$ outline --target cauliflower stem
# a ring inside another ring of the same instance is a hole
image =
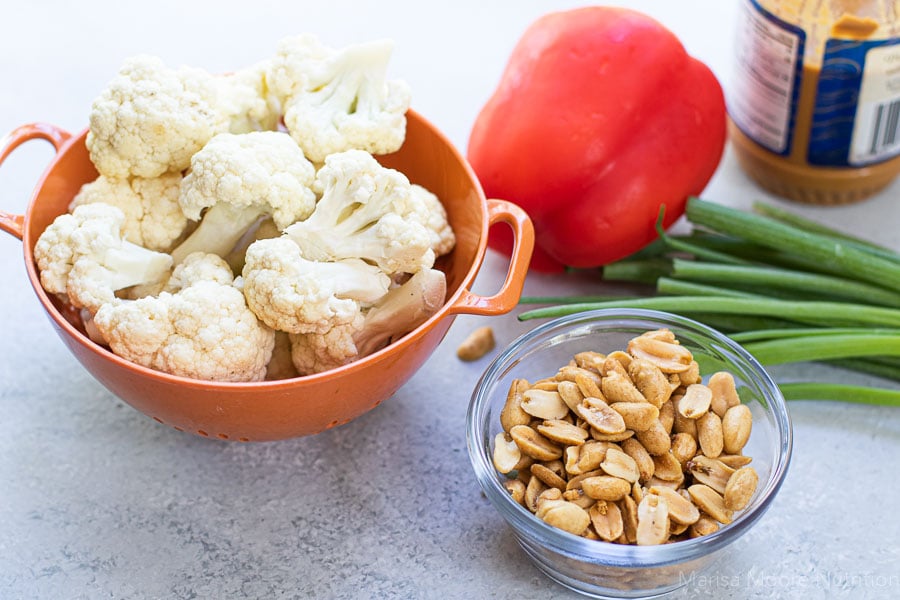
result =
[[[199,224],[187,238],[172,250],[171,254],[174,264],[179,264],[189,255],[195,252],[202,252],[225,256],[233,249],[244,235],[264,213],[263,209],[257,206],[238,207],[233,205],[222,203],[214,206],[205,212]]]
[[[417,327],[437,312],[444,303],[446,294],[446,279],[444,273],[435,269],[426,269],[415,274],[404,284],[391,290],[375,305],[366,314],[363,329],[353,337],[360,357],[368,355],[391,342],[395,337],[402,335]]]
[[[437,312],[444,302],[446,293],[446,280],[443,272],[433,269],[425,269],[415,274],[403,284],[390,290],[384,297],[368,310],[359,312],[347,321],[335,324],[325,332],[290,335],[293,364],[300,374],[312,374],[339,367],[369,355],[416,328]]]

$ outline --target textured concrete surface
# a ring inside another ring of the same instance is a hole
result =
[[[576,598],[535,570],[477,487],[465,450],[464,417],[471,389],[488,360],[466,365],[454,359],[454,347],[475,325],[492,324],[502,345],[531,327],[511,316],[458,318],[441,347],[418,374],[391,399],[356,421],[311,438],[247,445],[208,440],[169,429],[140,414],[106,391],[69,355],[43,315],[25,276],[20,241],[0,236],[0,599],[285,598]],[[392,71],[412,83],[415,106],[463,148],[477,109],[491,91],[509,51],[522,29],[542,11],[576,5],[571,2],[460,2],[437,4],[399,2],[160,2],[150,4],[46,1],[5,6],[0,44],[0,133],[31,121],[47,121],[75,131],[85,127],[89,103],[126,56],[143,51],[220,72],[270,54],[278,37],[312,31],[335,45],[385,36],[398,41]],[[895,598],[900,596],[900,524],[895,505],[900,488],[894,472],[900,452],[900,412],[883,408],[804,401],[791,406],[795,435],[793,464],[778,499],[752,532],[740,539],[729,562],[691,580],[672,598]],[[661,18],[728,83],[734,3],[647,1],[627,3]],[[808,216],[900,249],[900,183],[864,204],[829,209],[789,206]],[[21,213],[36,179],[53,152],[44,143],[20,147],[0,168],[0,210]],[[766,196],[744,179],[728,152],[705,197],[740,207]],[[534,275],[527,283],[527,295],[598,292],[590,277],[551,278]],[[811,364],[776,370],[778,378],[866,379]],[[490,294],[505,273],[506,260],[490,253],[477,283],[477,291]]]

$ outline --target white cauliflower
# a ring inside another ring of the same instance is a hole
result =
[[[218,107],[228,121],[228,131],[235,134],[277,129],[281,117],[280,104],[277,98],[269,88],[266,77],[270,62],[262,61],[254,65],[231,73],[215,77],[215,82],[218,88]]]
[[[333,327],[324,334],[290,334],[293,365],[301,375],[312,374],[332,369],[358,360],[378,350],[416,328],[437,312],[444,303],[446,294],[446,279],[443,272],[433,269],[424,269],[415,274],[403,284],[392,289],[373,306],[359,313],[347,323]]]
[[[199,251],[225,256],[260,218],[269,215],[280,230],[298,220],[306,218],[315,208],[315,194],[311,188],[315,175],[315,168],[304,156],[302,151],[285,132],[266,131],[241,134],[224,133],[217,135],[192,157],[190,170],[182,182],[179,202],[188,219],[200,220],[199,226],[172,253],[176,264],[189,254]]]
[[[244,292],[249,307],[265,324],[274,329],[290,333],[313,333],[324,334],[334,327],[349,323],[359,316],[362,306],[374,304],[387,293],[390,285],[390,278],[377,267],[368,264],[358,258],[332,262],[318,262],[305,259],[296,244],[286,237],[258,240],[248,247],[242,274]]]
[[[271,64],[267,80],[282,102],[285,126],[310,159],[320,164],[328,154],[353,149],[360,149],[375,154],[393,153],[403,144],[406,132],[406,113],[410,103],[410,88],[403,80],[387,80],[387,67],[393,48],[391,40],[381,40],[350,46],[337,50],[325,46],[313,35],[303,34],[281,40]]]
[[[93,102],[90,114],[90,127],[86,141],[91,160],[102,175],[120,180],[132,176],[152,178],[167,172],[181,172],[189,166],[191,156],[201,149],[215,134],[228,130],[229,121],[218,105],[218,86],[213,76],[202,70],[188,67],[168,68],[158,57],[139,55],[126,60],[117,74]]]
[[[178,281],[173,292],[163,292],[156,296],[101,306],[94,318],[94,325],[116,354],[128,360],[152,369],[188,378],[227,382],[259,381],[264,379],[274,345],[274,332],[260,322],[247,307],[243,293],[232,284],[232,273],[226,262],[216,255],[199,253],[188,256],[174,271],[171,279]]]
[[[100,202],[115,206],[125,214],[124,235],[128,241],[152,250],[168,252],[188,227],[188,220],[181,209],[178,201],[182,177],[180,173],[167,173],[154,178],[111,179],[101,174],[96,180],[83,185],[68,207],[70,211],[80,205]]]
[[[449,253],[455,246],[456,241],[455,234],[449,222],[446,210],[437,195],[423,186],[416,184],[411,184],[411,192],[414,198],[416,207],[411,216],[425,226],[428,231],[431,241],[431,247],[436,256],[442,256]]]
[[[409,180],[398,171],[381,166],[373,156],[361,150],[350,150],[328,156],[316,176],[315,190],[322,195],[309,217],[286,228],[283,232],[299,246],[304,257],[314,261],[331,261],[351,258],[362,259],[377,265],[388,274],[413,273],[423,268],[430,268],[435,260],[431,234],[417,214],[427,210],[412,192]]]
[[[271,358],[267,366],[267,370],[265,379],[271,381],[293,378],[299,376],[299,374],[293,362],[290,334],[280,331],[275,331],[275,344]]]
[[[104,304],[118,302],[115,292],[132,286],[157,284],[169,277],[172,261],[171,255],[150,250],[123,239],[125,215],[120,209],[102,202],[77,206],[72,212],[58,216],[37,240],[34,251],[42,285],[48,292],[65,296],[74,307],[86,309],[92,315]]]

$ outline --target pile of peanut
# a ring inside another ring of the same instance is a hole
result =
[[[607,355],[591,351],[579,353],[555,374],[531,384],[525,379],[514,379],[499,418],[503,431],[494,438],[493,464],[506,478],[504,485],[514,499],[548,524],[586,538],[625,544],[654,545],[711,534],[751,502],[759,477],[742,451],[751,434],[752,418],[749,408],[740,402],[733,376],[726,371],[715,372],[704,385],[694,355],[667,328],[645,332],[629,341],[627,351],[617,350]]]

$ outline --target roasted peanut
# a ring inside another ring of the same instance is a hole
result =
[[[645,431],[651,428],[658,421],[659,409],[646,401],[642,400],[637,402],[627,401],[617,402],[610,405],[612,409],[621,415],[627,429],[630,429],[636,432]]]
[[[706,413],[697,420],[697,440],[703,454],[714,459],[723,452],[724,442],[722,424],[721,418],[712,411]]]
[[[584,351],[574,355],[574,360],[577,366],[587,370],[595,372],[599,375],[602,365],[606,358],[606,355],[592,351]]]
[[[636,545],[656,545],[664,543],[668,539],[669,531],[669,513],[667,500],[653,493],[645,495],[638,507],[638,518],[636,536]]]
[[[711,390],[706,385],[694,383],[687,386],[684,394],[679,401],[677,409],[680,415],[689,419],[697,419],[707,413],[710,407],[712,396]]]
[[[539,461],[553,460],[562,457],[562,449],[540,434],[534,429],[526,425],[517,425],[511,429],[509,433],[521,452]]]
[[[633,483],[639,479],[640,473],[637,465],[634,459],[624,452],[616,448],[609,448],[606,453],[605,457],[600,466],[601,470],[610,475],[624,480]]]
[[[673,390],[666,376],[658,367],[643,359],[633,359],[628,368],[628,374],[632,379],[635,386],[647,401],[659,408],[669,399]]]
[[[662,454],[653,456],[654,468],[654,477],[666,481],[680,483],[684,480],[684,475],[681,464],[671,451]]]
[[[693,360],[691,352],[679,344],[662,339],[645,333],[631,340],[628,345],[628,352],[634,358],[641,358],[646,360],[658,367],[663,373],[681,373],[689,369]]]
[[[531,477],[526,486],[524,498],[525,507],[532,512],[536,512],[538,505],[538,497],[548,488],[538,477]]]
[[[701,484],[693,484],[688,489],[692,499],[699,509],[718,521],[723,524],[727,524],[731,522],[733,517],[733,511],[729,509],[725,506],[723,497],[711,487]]]
[[[659,419],[664,429],[667,433],[671,434],[673,428],[675,416],[675,406],[671,399],[662,404],[659,409]]]
[[[517,479],[507,479],[502,483],[507,490],[514,501],[524,506],[524,502],[526,486],[523,482]]]
[[[522,409],[521,405],[523,393],[530,388],[530,383],[524,379],[519,378],[513,380],[508,391],[506,402],[500,413],[500,423],[504,431],[508,432],[517,425],[528,425],[532,417]]]
[[[577,409],[577,414],[583,418],[591,427],[602,433],[612,434],[624,432],[626,429],[625,423],[621,415],[615,411],[605,402],[598,398],[590,397],[586,397]]]
[[[594,440],[610,442],[614,443],[623,441],[630,438],[634,435],[634,430],[626,429],[620,432],[611,434],[607,433],[602,433],[592,427],[591,430],[591,436]]]
[[[604,475],[604,472],[598,468],[598,469],[577,475],[570,478],[567,483],[567,491],[569,490],[582,489],[582,483],[584,479]]]
[[[601,383],[601,390],[605,399],[611,404],[619,402],[623,402],[646,403],[646,399],[636,387],[620,363],[614,359],[608,358],[604,366],[609,365],[615,365],[615,368],[609,368],[603,377]]]
[[[583,396],[597,398],[606,401],[602,393],[600,385],[602,383],[596,377],[591,376],[577,375],[575,382]]]
[[[752,457],[738,454],[739,455],[729,455],[723,454],[716,458],[726,465],[734,469],[737,469],[747,465],[752,461]]]
[[[699,364],[696,360],[692,360],[688,368],[684,371],[678,373],[678,375],[681,385],[687,387],[693,384],[698,384],[701,380]]]
[[[600,377],[599,373],[573,365],[567,365],[560,368],[555,375],[555,379],[559,381],[567,381],[577,383],[579,378],[586,378],[592,381],[598,386],[600,383]]]
[[[558,391],[542,390],[532,388],[524,392],[522,396],[521,407],[525,412],[537,418],[544,420],[563,419],[569,412],[569,408],[562,399]]]
[[[679,394],[673,396],[671,401],[674,407],[673,416],[673,424],[671,432],[676,433],[684,433],[690,435],[696,439],[697,435],[697,420],[683,416],[679,409],[680,403],[683,397]]]
[[[566,459],[565,468],[568,473],[572,475],[578,475],[599,469],[603,461],[610,446],[609,443],[592,440],[578,446],[569,446],[566,450]]]
[[[752,415],[748,406],[743,404],[738,404],[727,409],[722,419],[723,441],[723,448],[726,453],[731,454],[739,454],[749,439],[752,427]]]
[[[613,502],[599,500],[592,505],[588,512],[595,531],[601,539],[612,542],[624,534],[624,524],[622,515],[618,506]]]
[[[621,442],[621,447],[624,452],[634,460],[639,472],[639,481],[645,482],[653,476],[654,472],[654,462],[652,457],[638,440],[633,438],[629,438]]]
[[[692,475],[697,482],[707,485],[723,495],[728,481],[735,470],[716,459],[712,459],[700,453],[687,463],[687,469]]]
[[[698,450],[697,442],[695,438],[689,434],[685,433],[677,433],[671,437],[671,451],[673,455],[679,462],[682,466],[682,469],[687,470],[687,464],[696,454]]]
[[[634,433],[637,439],[651,455],[657,455],[664,454],[670,450],[671,446],[671,440],[669,435],[662,424],[658,419],[647,430]]]
[[[502,432],[496,435],[494,439],[493,462],[495,468],[501,473],[506,474],[512,472],[520,461],[522,456],[520,449],[512,438],[508,433]]]
[[[576,412],[577,406],[580,405],[584,398],[584,396],[575,382],[565,381],[558,382],[557,391],[562,399],[572,412]]]
[[[564,445],[582,445],[589,436],[589,431],[585,429],[563,420],[547,420],[535,428],[540,434],[554,442]]]
[[[638,505],[630,496],[625,496],[618,504],[623,520],[623,533],[626,543],[635,544],[637,537],[638,513],[637,509]]]
[[[742,510],[748,505],[754,494],[758,484],[758,476],[755,470],[751,467],[742,467],[734,472],[729,479],[724,491],[723,499],[726,508],[733,510]]]
[[[563,494],[563,498],[587,510],[597,502],[595,499],[591,498],[585,494],[583,489],[578,488],[576,489],[566,490]]]
[[[668,505],[668,510],[669,518],[673,521],[680,524],[689,525],[695,523],[700,517],[700,512],[690,499],[684,497],[675,490],[667,487],[657,486],[653,486],[647,491],[651,494],[655,494],[665,499]]]
[[[616,360],[624,369],[628,369],[633,358],[632,356],[625,352],[621,350],[615,350],[607,355],[607,358]]]
[[[629,482],[620,478],[607,475],[598,475],[600,476],[588,477],[581,481],[581,487],[588,496],[597,500],[603,500],[612,501],[619,500],[628,495],[631,490],[631,486]]]
[[[693,538],[711,534],[719,529],[719,525],[717,521],[707,515],[701,515],[700,518],[688,528],[689,537]]]
[[[557,489],[561,491],[565,490],[567,481],[558,474],[546,466],[540,463],[536,463],[531,465],[530,469],[533,476],[538,478],[548,487]]]
[[[723,417],[727,409],[740,404],[740,399],[736,389],[736,386],[733,375],[727,372],[721,371],[711,375],[707,384],[713,394],[711,402],[711,408],[718,416]]]
[[[459,359],[466,361],[474,361],[481,358],[494,349],[496,343],[493,330],[490,326],[483,326],[475,329],[464,339],[457,349],[457,355]]]
[[[584,509],[573,503],[561,499],[559,500],[546,500],[540,503],[535,515],[550,525],[577,535],[581,535],[591,522],[589,515]]]

